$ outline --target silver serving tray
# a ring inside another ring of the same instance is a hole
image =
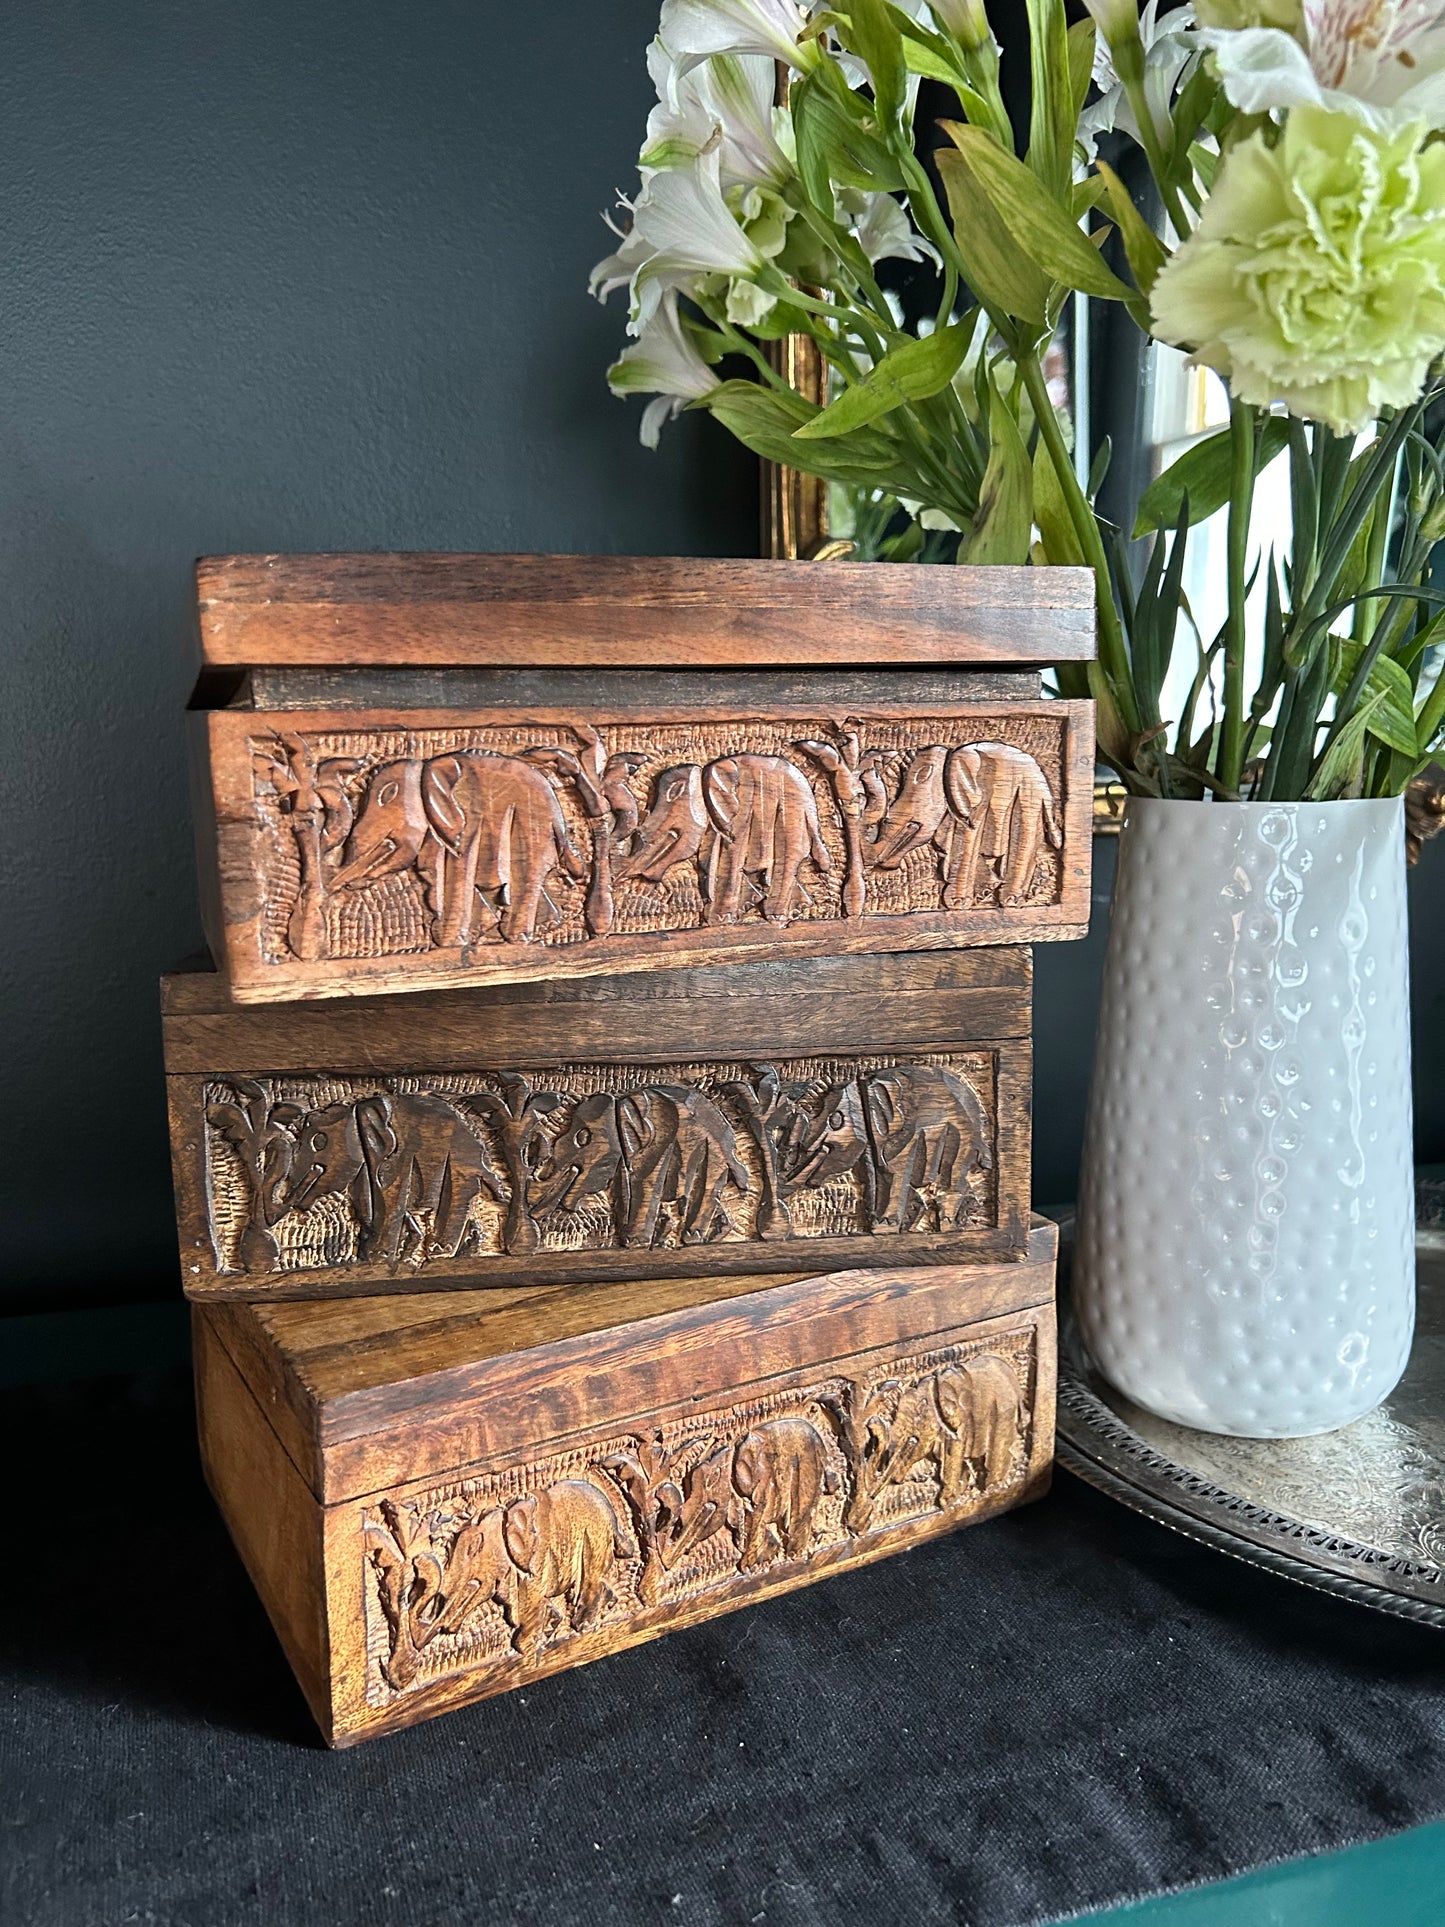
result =
[[[1061,1309],[1057,1458],[1060,1464],[1120,1502],[1202,1543],[1299,1582],[1401,1617],[1445,1628],[1445,1234],[1432,1230],[1419,1236],[1417,1330],[1410,1363],[1401,1383],[1383,1407],[1337,1432],[1301,1440],[1255,1441],[1198,1432],[1152,1417],[1104,1383],[1082,1346],[1064,1296]]]

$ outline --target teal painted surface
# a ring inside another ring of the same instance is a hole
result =
[[[1445,1822],[1332,1854],[1303,1860],[1176,1895],[1081,1917],[1081,1927],[1097,1922],[1126,1927],[1377,1927],[1441,1927],[1445,1919]]]

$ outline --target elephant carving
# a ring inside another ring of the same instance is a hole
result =
[[[411,1639],[419,1650],[436,1637],[456,1634],[472,1614],[495,1599],[510,1613],[514,1603],[515,1591],[512,1563],[503,1540],[503,1509],[493,1506],[466,1520],[457,1535],[444,1565],[430,1548],[413,1554],[417,1583],[411,1606]]]
[[[660,1242],[665,1207],[674,1207],[680,1243],[701,1244],[725,1233],[730,1224],[721,1199],[729,1181],[746,1194],[750,1181],[730,1122],[715,1102],[702,1091],[679,1085],[659,1085],[617,1096],[598,1092],[579,1099],[539,1173],[538,1211],[573,1210],[589,1195],[611,1196],[622,1244],[648,1247]]]
[[[815,1425],[804,1417],[782,1417],[759,1423],[738,1440],[732,1454],[732,1484],[741,1506],[741,1570],[754,1571],[779,1557],[798,1558],[809,1550],[817,1504],[825,1492],[832,1489],[824,1438]]]
[[[825,1493],[836,1490],[822,1433],[805,1417],[789,1416],[760,1421],[734,1442],[721,1443],[690,1467],[679,1483],[670,1476],[653,1488],[655,1515],[647,1536],[663,1572],[674,1571],[694,1549],[725,1529],[730,1534],[741,1571],[755,1570],[782,1556],[800,1558],[810,1550],[817,1503]],[[607,1465],[629,1480],[636,1505],[647,1481],[638,1481],[639,1463],[615,1457]]]
[[[980,885],[1002,905],[1017,905],[1026,900],[1043,847],[1060,848],[1064,839],[1049,783],[1035,758],[1012,744],[988,741],[951,748],[936,744],[919,749],[905,770],[896,795],[883,818],[870,857],[874,869],[895,870],[914,852],[932,843],[940,856],[944,907],[952,911],[972,904]]]
[[[381,1093],[304,1111],[296,1125],[290,1184],[282,1203],[286,1212],[305,1212],[323,1195],[349,1196],[359,1229],[358,1254],[363,1261],[399,1262],[409,1234],[421,1232],[423,1212],[430,1224],[427,1255],[455,1257],[465,1235],[471,1204],[484,1193],[500,1201],[506,1193],[484,1146],[450,1104],[437,1095]]]
[[[937,1398],[941,1419],[953,1439],[959,1459],[978,1469],[980,1490],[1006,1481],[1012,1464],[1015,1445],[1023,1429],[1025,1410],[1017,1372],[1005,1358],[987,1352],[963,1360],[938,1374]]]
[[[636,832],[632,850],[615,866],[620,877],[658,883],[676,865],[696,861],[707,923],[734,922],[759,899],[766,920],[785,924],[806,898],[798,874],[806,858],[821,872],[829,872],[832,860],[821,836],[813,785],[796,765],[780,756],[746,753],[717,759],[703,766],[688,763],[663,770],[656,781],[652,806]]]
[[[910,1231],[932,1211],[942,1232],[964,1224],[971,1199],[970,1179],[993,1168],[990,1126],[977,1094],[959,1075],[940,1065],[911,1065],[869,1073],[824,1092],[814,1125],[793,1148],[785,1176],[793,1190],[814,1186],[855,1169],[860,1169],[865,1213],[874,1232]]]
[[[521,1653],[534,1653],[547,1641],[554,1602],[559,1605],[565,1622],[575,1633],[594,1630],[615,1595],[611,1582],[618,1559],[628,1557],[629,1548],[611,1504],[598,1487],[584,1479],[564,1479],[520,1498],[505,1507],[501,1536],[518,1575],[514,1607],[515,1647]]]
[[[969,1470],[976,1467],[979,1492],[1006,1481],[1021,1426],[1024,1407],[1016,1373],[1005,1360],[994,1354],[983,1354],[947,1366],[902,1393],[878,1467],[879,1483],[900,1484],[919,1466],[931,1461],[938,1475],[940,1505],[952,1504],[961,1496]]]
[[[587,875],[587,863],[571,841],[555,790],[543,771],[520,758],[486,751],[467,751],[423,760],[415,758],[381,764],[372,772],[361,809],[332,882],[333,889],[355,888],[413,867],[424,878],[433,915],[433,939],[439,948],[467,947],[480,935],[496,933],[506,942],[531,941],[544,905],[554,923],[561,917],[546,888],[557,868],[579,882]]]

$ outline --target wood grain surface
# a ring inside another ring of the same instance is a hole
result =
[[[199,1414],[207,1476],[327,1739],[346,1745],[882,1556],[1039,1495],[1048,1485],[1054,1415],[1053,1227],[1037,1225],[1026,1264],[702,1280],[575,1290],[280,1306],[212,1305],[196,1308]]]
[[[1024,942],[1080,935],[1088,919],[1093,763],[1092,705],[1062,702],[968,702],[962,676],[958,702],[902,705],[885,699],[840,717],[791,700],[748,714],[725,704],[594,705],[589,711],[494,709],[212,711],[192,718],[205,798],[197,814],[208,936],[238,1002],[279,1001],[674,967],[779,955],[810,956]]]
[[[835,565],[775,560],[528,555],[364,554],[221,556],[201,559],[197,571],[202,660],[205,667],[348,664],[651,667],[889,664],[1036,664],[1089,658],[1094,653],[1094,585],[1087,569]]]
[[[290,1298],[508,1285],[926,1263],[1024,1254],[1029,1190],[1029,954],[1003,949],[786,962],[293,1006],[231,1007],[214,971],[179,972],[163,981],[164,1026],[183,1281],[190,1296]]]

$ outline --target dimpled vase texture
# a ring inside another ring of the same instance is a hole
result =
[[[1326,803],[1224,804],[1131,800],[1120,851],[1080,1188],[1074,1295],[1081,1332],[1102,1373],[1131,1400],[1159,1416],[1202,1430],[1255,1437],[1302,1436],[1338,1428],[1374,1408],[1396,1385],[1408,1359],[1414,1320],[1414,1245],[1403,807],[1399,799]]]

